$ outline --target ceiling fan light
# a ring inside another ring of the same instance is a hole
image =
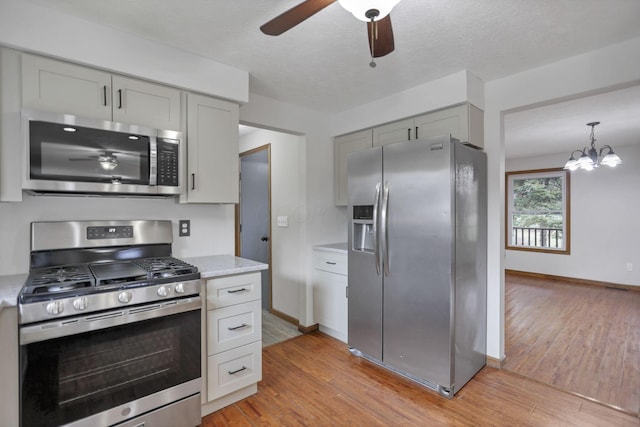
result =
[[[401,0],[338,0],[338,3],[346,10],[353,14],[358,19],[369,23],[371,19],[367,17],[367,11],[374,9],[378,10],[379,13],[375,20],[379,20],[387,16],[393,8]]]
[[[102,169],[110,171],[111,170],[115,169],[117,165],[117,162],[113,160],[102,160],[104,161],[99,161],[99,163]]]

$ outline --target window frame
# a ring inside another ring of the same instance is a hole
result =
[[[561,168],[549,168],[542,169],[515,171],[505,172],[505,250],[513,250],[566,255],[570,255],[570,232],[571,228],[570,201],[570,172]],[[513,191],[513,181],[516,177],[520,179],[533,178],[558,177],[563,178],[563,234],[564,248],[559,249],[524,246],[516,246],[512,244],[512,227]]]

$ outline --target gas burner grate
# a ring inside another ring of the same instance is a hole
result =
[[[89,282],[89,286],[93,281],[93,276],[86,265],[76,265],[72,266],[59,266],[35,269],[30,272],[27,282],[29,285],[36,286],[41,286],[46,285],[63,287],[79,283]]]
[[[197,273],[197,268],[185,262],[172,257],[160,257],[158,258],[146,258],[135,260],[135,264],[149,272],[150,278],[161,278],[172,277],[186,274]]]
[[[73,265],[69,266],[57,266],[34,269],[30,272],[26,282],[25,293],[34,294],[51,294],[62,293],[89,287],[94,286],[95,281],[93,276],[85,265]]]

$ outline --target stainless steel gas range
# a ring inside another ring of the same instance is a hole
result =
[[[170,221],[76,221],[72,222],[38,222],[31,225],[30,274],[18,298],[20,353],[20,417],[22,426],[178,426],[200,425],[201,358],[200,275],[197,268],[171,256],[172,228]]]

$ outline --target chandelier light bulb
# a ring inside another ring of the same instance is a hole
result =
[[[608,145],[603,146],[598,152],[595,145],[596,140],[595,135],[595,127],[601,122],[591,122],[586,125],[591,127],[590,140],[590,148],[586,147],[581,150],[576,150],[572,152],[569,159],[564,165],[564,169],[572,171],[578,169],[590,171],[602,164],[610,167],[614,167],[623,162],[618,155],[614,153],[612,148]],[[576,160],[574,156],[575,153],[581,153],[580,157]],[[603,151],[608,148],[608,153],[603,156]]]

